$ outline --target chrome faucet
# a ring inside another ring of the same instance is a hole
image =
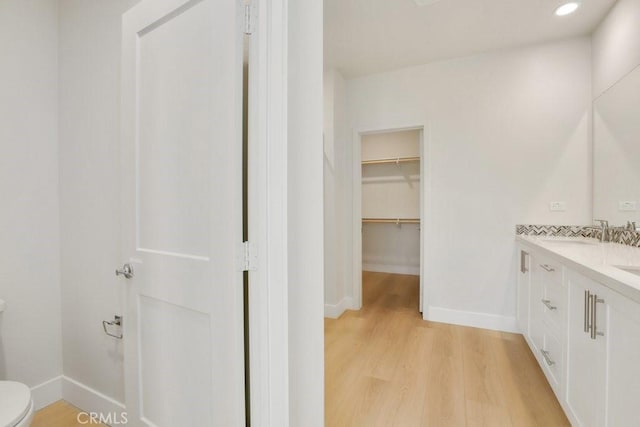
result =
[[[594,219],[594,222],[598,222],[600,223],[600,227],[588,226],[584,228],[590,229],[597,230],[601,231],[600,241],[603,242],[609,242],[609,231],[610,229],[609,224],[607,220]]]

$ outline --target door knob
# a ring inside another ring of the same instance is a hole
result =
[[[134,271],[132,265],[128,263],[127,263],[123,265],[122,269],[116,269],[115,272],[116,276],[117,276],[121,275],[128,279],[134,277]]]

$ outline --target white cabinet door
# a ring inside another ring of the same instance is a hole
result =
[[[605,333],[608,342],[607,399],[607,427],[640,425],[640,305],[610,290],[604,298],[609,307],[608,327]]]
[[[567,273],[569,292],[568,347],[566,396],[568,409],[573,422],[585,427],[603,427],[605,420],[604,416],[606,393],[606,336],[597,336],[593,339],[590,332],[593,321],[587,292],[598,295],[602,288],[599,284],[573,273]],[[597,330],[606,331],[607,312],[608,308],[606,304],[598,303],[596,307],[596,314]]]
[[[517,315],[518,327],[523,334],[528,336],[529,332],[529,320],[530,276],[531,254],[525,249],[521,247],[518,247],[518,257],[517,288]]]
[[[242,46],[240,2],[233,0],[144,0],[123,16],[122,126],[123,186],[123,254],[134,267],[135,276],[125,281],[127,308],[124,321],[126,402],[130,425],[177,426],[243,426],[245,422],[242,274],[235,259],[242,241]]]

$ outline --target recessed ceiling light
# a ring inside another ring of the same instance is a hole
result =
[[[570,2],[560,6],[555,10],[555,14],[558,16],[565,16],[570,14],[574,12],[579,8],[580,4],[579,2]]]

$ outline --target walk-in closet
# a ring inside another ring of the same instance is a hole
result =
[[[360,136],[361,188],[362,246],[362,268],[363,272],[388,273],[387,280],[394,283],[404,281],[396,275],[420,276],[421,270],[421,193],[421,129],[405,130],[365,133]],[[416,292],[416,298],[412,305],[419,309],[419,296]],[[419,279],[410,281],[419,287]],[[364,274],[362,279],[373,276]]]

